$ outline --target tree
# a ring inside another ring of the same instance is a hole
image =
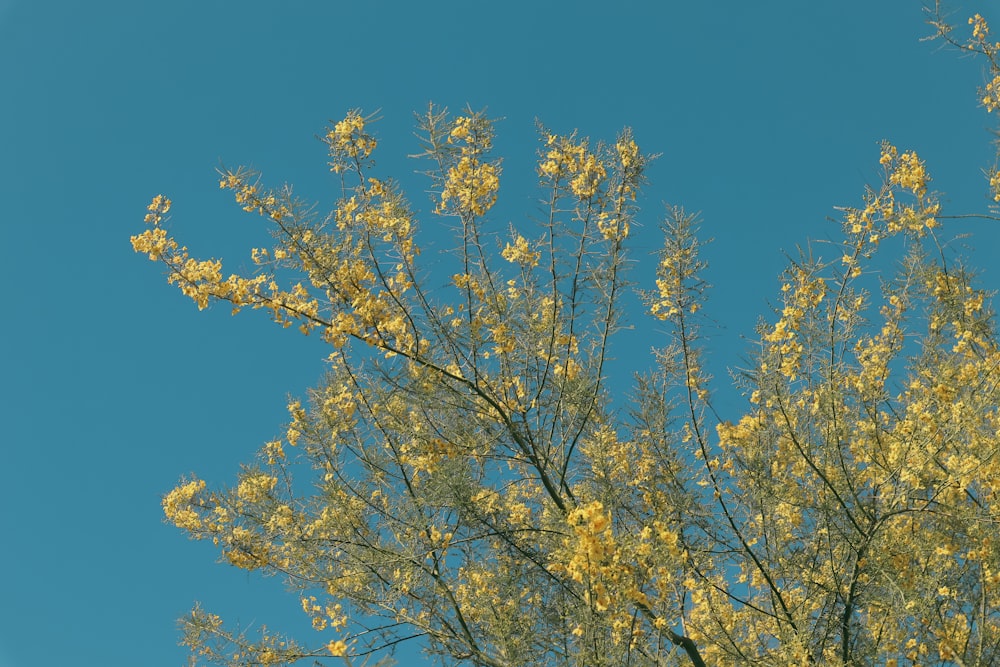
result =
[[[481,112],[453,116],[432,107],[419,121],[438,215],[454,221],[457,238],[450,286],[432,290],[410,209],[396,183],[373,176],[371,118],[352,111],[323,137],[343,193],[330,215],[320,216],[287,188],[268,190],[252,170],[224,171],[220,182],[245,210],[272,222],[275,247],[253,250],[254,274],[224,276],[218,260],[195,260],[164,228],[171,201],[156,196],[133,248],[166,266],[171,281],[202,308],[214,301],[267,310],[277,323],[321,335],[331,348],[327,377],[304,404],[294,399],[284,438],[267,443],[231,489],[208,489],[202,480],[188,478],[162,499],[167,518],[195,538],[212,540],[235,567],[281,574],[296,588],[319,636],[319,649],[279,636],[246,637],[198,607],[184,621],[185,641],[198,655],[220,664],[284,664],[307,658],[368,657],[416,636],[444,661],[476,665],[997,664],[1000,652],[1000,347],[988,297],[940,235],[941,208],[919,156],[884,143],[880,157],[885,179],[844,212],[835,260],[800,256],[783,273],[780,308],[762,324],[752,362],[733,376],[749,398],[744,415],[725,421],[714,410],[699,332],[704,293],[696,218],[678,207],[667,210],[655,288],[639,294],[667,335],[648,374],[637,377],[630,403],[613,400],[606,382],[609,347],[632,289],[626,279],[628,237],[647,160],[627,129],[612,146],[542,131],[538,172],[548,218],[530,235],[512,227],[502,242],[487,218],[499,188],[500,162],[490,157],[494,126]],[[987,110],[1000,108],[1000,67],[983,18],[975,16],[970,41],[959,43],[937,13],[938,36],[987,57],[993,79],[981,92]],[[884,245],[901,253],[891,279],[877,283],[872,271],[886,263]],[[989,184],[1000,202],[1000,172],[992,169]],[[286,274],[299,274],[303,281],[283,288]]]

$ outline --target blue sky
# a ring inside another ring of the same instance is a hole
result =
[[[501,118],[496,146],[505,159],[498,222],[530,225],[536,117],[552,130],[608,139],[629,124],[644,150],[663,154],[649,170],[644,227],[635,233],[636,277],[649,276],[663,201],[702,212],[712,288],[707,312],[727,326],[712,333],[717,369],[736,364],[749,347],[744,340],[773,297],[785,250],[837,234],[834,206],[857,204],[865,183],[877,182],[878,141],[884,138],[925,158],[948,215],[984,211],[989,204],[982,170],[993,164],[989,116],[975,104],[984,64],[918,39],[930,33],[919,2],[545,2],[398,2],[174,0],[170,2],[0,0],[0,172],[3,310],[0,338],[3,433],[0,500],[0,667],[53,664],[166,666],[185,664],[174,621],[200,599],[206,608],[241,623],[293,630],[307,626],[295,599],[279,583],[217,564],[213,550],[162,524],[159,498],[184,474],[195,472],[213,484],[229,483],[259,445],[279,433],[287,394],[301,394],[322,375],[322,344],[276,327],[254,313],[232,318],[225,307],[201,313],[129,246],[152,195],[162,192],[174,200],[172,231],[197,254],[248,264],[247,249],[265,237],[260,218],[243,214],[215,184],[218,165],[255,165],[270,184],[294,183],[299,194],[329,207],[336,195],[317,133],[352,107],[380,111],[378,170],[401,180],[417,210],[429,208],[414,160],[413,115],[432,101],[456,110],[468,104]],[[999,289],[1000,223],[964,220],[949,223],[948,232],[973,234],[966,241],[986,287]],[[985,7],[955,2],[956,24]],[[424,215],[426,232],[434,239],[436,220]],[[621,364],[643,365],[642,355],[623,357]]]

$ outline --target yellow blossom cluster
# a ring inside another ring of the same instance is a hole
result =
[[[895,200],[892,190],[886,185],[878,192],[868,188],[865,194],[865,206],[861,208],[846,208],[843,227],[848,239],[848,245],[842,259],[843,263],[849,267],[849,275],[853,278],[861,274],[860,258],[870,257],[877,249],[884,235],[889,231],[884,223],[884,218],[892,216],[895,208]]]
[[[313,628],[318,631],[323,631],[329,628],[340,630],[346,626],[348,619],[344,612],[343,605],[339,603],[319,604],[315,595],[302,596],[300,601],[304,612],[311,618]]]
[[[342,231],[363,230],[366,234],[393,245],[403,260],[410,263],[419,252],[414,240],[414,228],[411,213],[397,190],[391,184],[369,177],[367,187],[359,187],[356,194],[341,200],[338,204],[335,214],[336,226]]]
[[[795,378],[799,370],[805,346],[799,335],[808,314],[814,311],[825,297],[827,291],[826,280],[821,276],[816,276],[804,268],[796,265],[791,271],[790,281],[783,283],[781,288],[784,295],[784,305],[781,316],[770,331],[764,335],[764,341],[772,344],[780,360],[779,371],[791,380]]]
[[[172,204],[171,200],[165,197],[161,194],[154,197],[147,208],[148,212],[143,220],[148,224],[158,225],[162,222],[163,218],[169,211]]]
[[[971,35],[963,45],[947,36],[952,26],[939,25],[940,34],[944,34],[947,40],[953,45],[971,52],[983,55],[989,63],[991,75],[996,75],[1000,70],[1000,42],[990,41],[990,27],[987,21],[982,15],[977,13],[967,20],[967,24],[971,26]]]
[[[328,131],[324,139],[328,146],[331,158],[330,166],[332,172],[341,173],[367,159],[378,145],[374,137],[365,132],[367,119],[361,115],[360,111],[355,110],[348,113],[345,118],[335,124],[333,128]]]
[[[667,238],[666,244],[660,254],[660,261],[657,269],[656,290],[648,299],[651,314],[661,320],[673,319],[687,312],[694,313],[700,307],[698,296],[692,288],[702,264],[698,258],[698,240],[693,236],[692,220],[686,217],[680,209],[671,212],[672,220],[668,225],[671,231]]]
[[[277,222],[282,222],[292,214],[287,203],[281,202],[277,196],[272,193],[261,193],[258,181],[250,182],[250,177],[254,177],[253,173],[242,171],[224,173],[219,182],[220,189],[229,189],[233,191],[235,200],[247,212],[256,212]]]
[[[981,103],[990,113],[1000,108],[1000,75],[998,75],[988,82],[982,92]]]
[[[512,599],[500,600],[497,595],[498,589],[497,574],[496,569],[470,564],[460,568],[456,590],[456,596],[460,599],[467,602],[471,619],[477,622],[496,617],[497,612],[502,609],[502,605],[516,602]]]
[[[574,135],[568,136],[549,135],[546,144],[547,149],[539,166],[539,173],[555,184],[565,178],[572,193],[581,200],[592,198],[597,194],[607,175],[607,170],[604,164],[594,153],[590,152],[586,141],[578,141]],[[633,154],[631,146],[624,144],[620,150],[625,152],[626,158],[635,162],[637,153]]]
[[[457,117],[452,123],[446,139],[448,144],[460,144],[457,153],[457,159],[452,159],[447,163],[439,202],[436,209],[438,213],[465,216],[482,216],[495,204],[499,187],[500,163],[486,161],[483,156],[492,148],[492,123],[480,114]]]
[[[889,374],[889,365],[902,347],[904,332],[902,326],[902,319],[907,306],[906,301],[895,294],[890,294],[880,313],[886,319],[879,333],[874,336],[859,337],[854,346],[854,350],[858,364],[857,372],[846,374],[845,383],[857,392],[863,400],[869,401],[883,398],[885,394],[885,383]]]
[[[919,196],[926,192],[927,183],[929,179],[924,164],[913,151],[907,151],[900,155],[897,148],[889,144],[883,144],[882,152],[879,163],[889,169],[889,182],[909,190]]]
[[[285,459],[285,452],[281,440],[275,440],[267,442],[262,450],[266,461],[269,466],[274,466],[281,460]]]
[[[277,482],[277,478],[271,475],[260,473],[247,475],[241,479],[237,488],[237,497],[241,500],[248,503],[256,503],[268,498],[274,489]]]
[[[267,566],[271,561],[269,550],[269,545],[262,541],[255,532],[238,525],[232,528],[225,537],[225,544],[222,555],[232,566],[251,571]]]
[[[147,208],[148,212],[143,220],[152,227],[140,234],[131,237],[131,242],[136,253],[146,253],[151,261],[158,261],[165,255],[174,253],[178,247],[176,241],[168,237],[166,230],[160,226],[164,222],[164,217],[170,210],[172,204],[171,200],[161,195],[156,195]]]
[[[596,222],[597,228],[605,239],[611,241],[621,241],[628,237],[631,226],[627,217],[615,214],[609,211],[602,211],[597,215]]]
[[[193,299],[201,310],[206,308],[212,298],[229,301],[232,305],[234,313],[244,306],[271,309],[274,319],[285,326],[290,326],[294,320],[300,320],[304,332],[317,325],[319,304],[300,283],[289,291],[281,290],[269,275],[261,274],[248,278],[233,274],[223,280],[221,262],[217,260],[197,260],[189,257],[187,249],[168,236],[161,225],[164,213],[169,209],[170,201],[159,194],[150,205],[146,220],[152,227],[130,239],[136,252],[147,254],[151,261],[163,261],[170,270],[167,282],[178,285],[183,294]],[[258,251],[256,257],[262,256]]]
[[[286,429],[286,439],[289,445],[293,447],[298,446],[299,441],[307,427],[307,417],[306,412],[299,400],[292,400],[287,405],[290,421]]]
[[[589,587],[591,602],[598,611],[605,611],[611,606],[612,601],[603,577],[614,570],[615,540],[612,533],[611,516],[600,501],[593,501],[572,511],[567,515],[566,522],[572,529],[573,535],[567,539],[568,557],[565,567],[566,571],[573,580]]]
[[[433,474],[438,468],[442,461],[448,458],[454,457],[460,453],[459,449],[452,443],[439,438],[432,438],[426,439],[413,438],[402,444],[400,448],[400,461],[412,467],[415,473]]]
[[[989,34],[989,27],[984,17],[977,13],[968,19],[968,24],[973,26],[973,39],[977,42],[985,42]]]
[[[530,244],[523,236],[517,235],[513,244],[507,243],[501,254],[503,258],[510,262],[523,265],[530,268],[537,266],[541,256],[540,252],[532,249]]]
[[[907,151],[900,154],[897,148],[888,142],[882,142],[880,162],[885,171],[885,179],[880,190],[866,189],[864,208],[846,208],[843,227],[849,241],[841,261],[848,267],[848,277],[855,278],[861,274],[860,260],[870,258],[884,238],[903,232],[920,237],[929,230],[938,226],[937,216],[940,211],[940,204],[936,196],[928,191],[929,176],[924,163],[915,152]],[[908,202],[897,200],[898,191],[906,191]],[[996,187],[1000,187],[999,178]]]
[[[456,143],[464,143],[468,148],[462,154],[479,153],[492,149],[492,129],[488,120],[479,115],[455,117],[452,128],[448,135],[447,142],[451,144]]]
[[[914,151],[907,151],[900,154],[897,148],[887,142],[883,142],[880,162],[886,170],[888,185],[908,190],[916,200],[914,204],[898,204],[891,190],[885,192],[880,212],[886,223],[886,231],[891,234],[901,231],[906,231],[920,235],[938,225],[936,216],[940,210],[940,205],[935,197],[928,194],[927,185],[930,180],[924,164]]]
[[[989,184],[993,199],[996,202],[1000,202],[1000,170],[994,168],[989,175]]]
[[[250,570],[288,562],[290,548],[287,544],[283,547],[273,543],[274,537],[297,531],[299,518],[288,504],[272,502],[277,478],[267,473],[252,472],[243,475],[236,489],[227,494],[205,493],[205,482],[197,479],[181,484],[163,498],[162,505],[166,518],[175,525],[187,531],[196,539],[210,539],[223,550],[223,556],[234,566]],[[257,527],[247,526],[248,518],[260,516],[260,523]]]
[[[551,204],[555,207],[557,201],[568,194],[574,201],[570,209],[574,215],[574,222],[587,236],[594,227],[602,239],[617,247],[630,235],[633,205],[647,160],[640,152],[630,130],[625,129],[612,147],[599,142],[592,150],[588,139],[578,138],[575,132],[567,136],[547,133],[542,136],[543,141],[538,164],[539,179],[551,188]]]
[[[622,168],[627,170],[640,169],[645,165],[645,159],[640,152],[638,146],[632,137],[630,133],[625,133],[616,143],[615,148],[617,152]]]
[[[452,212],[481,216],[495,204],[499,187],[499,168],[494,164],[481,162],[478,158],[470,156],[462,156],[456,165],[449,168],[445,185],[441,194],[441,200],[437,210],[441,213]]]
[[[593,153],[587,153],[580,164],[576,166],[575,173],[570,182],[570,188],[575,195],[582,199],[593,197],[598,191],[607,174],[605,167]]]
[[[205,490],[206,486],[205,481],[196,479],[179,486],[167,494],[162,501],[162,505],[166,518],[180,528],[191,531],[198,531],[202,526],[202,522],[198,513],[190,507],[195,501],[197,495]]]
[[[719,439],[720,447],[727,448],[735,445],[740,446],[755,439],[765,424],[762,413],[743,415],[735,425],[729,422],[720,422],[715,426]],[[757,403],[759,399],[755,396],[750,402]]]

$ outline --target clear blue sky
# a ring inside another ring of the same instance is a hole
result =
[[[425,182],[414,174],[412,116],[431,101],[457,109],[469,104],[500,118],[497,146],[506,161],[499,223],[529,224],[536,117],[553,129],[607,139],[629,124],[644,150],[664,154],[649,170],[645,227],[635,235],[637,276],[648,275],[663,200],[703,212],[712,290],[708,312],[728,326],[712,338],[720,370],[750,349],[743,339],[773,297],[785,250],[837,234],[834,206],[856,204],[865,183],[877,181],[878,140],[885,138],[924,157],[949,214],[983,211],[988,204],[981,170],[993,164],[987,116],[975,103],[983,65],[918,39],[929,33],[919,1],[767,2],[399,2],[173,0],[169,2],[0,0],[0,269],[4,294],[0,338],[3,433],[0,466],[0,667],[47,665],[184,665],[174,621],[196,601],[234,621],[293,629],[306,626],[295,597],[283,593],[281,584],[214,563],[215,551],[162,523],[159,499],[183,474],[195,472],[215,485],[232,482],[240,463],[281,429],[286,395],[302,393],[322,376],[321,344],[279,329],[254,312],[232,319],[225,307],[199,313],[152,264],[132,253],[128,238],[142,229],[145,204],[160,191],[174,200],[172,229],[196,254],[220,256],[239,266],[263,236],[262,219],[241,213],[216,183],[216,166],[253,164],[270,183],[292,182],[302,195],[328,207],[336,195],[316,134],[350,108],[381,109],[379,171],[400,178],[417,208],[426,211]],[[967,233],[986,286],[1000,289],[1000,223],[955,220],[947,229]],[[957,24],[986,5],[954,2]]]

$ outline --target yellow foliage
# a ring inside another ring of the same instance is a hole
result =
[[[548,208],[537,236],[515,232],[500,246],[488,219],[499,193],[500,160],[492,159],[493,125],[483,114],[450,115],[431,107],[420,122],[436,214],[457,216],[455,246],[431,261],[420,256],[416,221],[395,181],[376,175],[373,119],[353,110],[323,135],[343,189],[325,216],[247,170],[226,171],[219,180],[241,209],[261,216],[277,237],[273,247],[251,249],[252,270],[227,276],[219,259],[195,259],[165,228],[172,201],[157,194],[144,212],[146,230],[131,238],[134,250],[167,268],[167,280],[203,309],[215,302],[267,312],[278,325],[319,332],[330,348],[327,375],[314,391],[288,401],[288,423],[228,489],[208,490],[204,480],[185,481],[162,498],[165,518],[195,538],[211,540],[231,566],[286,576],[319,637],[313,650],[263,632],[259,642],[227,631],[218,617],[196,610],[185,622],[187,644],[224,664],[284,664],[305,658],[342,657],[389,645],[403,634],[427,635],[440,655],[484,665],[559,664],[877,665],[990,664],[1000,660],[1000,529],[1000,347],[988,296],[940,238],[941,206],[918,153],[883,143],[877,157],[885,173],[854,208],[843,209],[842,234],[826,257],[804,252],[782,275],[774,314],[763,322],[750,361],[733,375],[748,400],[739,406],[714,400],[702,329],[706,302],[697,218],[676,207],[667,210],[655,278],[641,296],[657,338],[649,374],[638,376],[631,396],[607,385],[621,311],[630,303],[624,275],[646,159],[628,130],[609,145],[543,131],[537,175]],[[1000,71],[986,21],[975,15],[968,44]],[[982,95],[988,111],[1000,106],[995,77]],[[990,193],[1000,201],[1000,175],[991,169]],[[882,243],[902,251],[883,263]]]

